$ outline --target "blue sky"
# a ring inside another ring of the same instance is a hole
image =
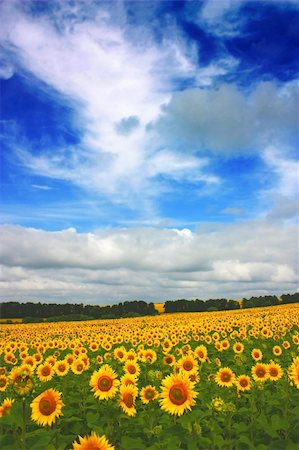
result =
[[[238,297],[271,293],[294,292],[298,286],[298,78],[299,10],[297,1],[248,1],[234,0],[181,1],[3,1],[0,5],[3,26],[0,32],[1,122],[1,232],[2,245],[0,282],[3,300],[14,298],[53,301],[81,301],[104,304],[139,298],[158,301],[174,298]]]

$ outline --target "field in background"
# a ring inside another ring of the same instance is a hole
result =
[[[167,450],[226,449],[278,449],[295,450],[299,441],[298,423],[299,419],[299,304],[263,308],[203,313],[182,313],[124,319],[72,322],[5,325],[0,330],[0,423],[1,428],[0,449],[63,450],[73,448],[73,441],[79,442],[79,436],[86,436],[86,444],[92,432],[96,433],[94,439],[98,444],[104,434],[112,446],[98,448]]]

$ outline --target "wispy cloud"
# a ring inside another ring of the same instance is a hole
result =
[[[126,28],[111,22],[108,12],[99,8],[92,19],[81,21],[82,9],[74,10],[71,23],[62,5],[55,13],[55,22],[52,15],[35,17],[27,13],[19,2],[2,6],[3,23],[2,36],[6,48],[13,49],[13,55],[19,69],[26,73],[27,82],[38,88],[37,79],[44,83],[42,88],[59,101],[70,102],[76,114],[74,124],[81,136],[81,140],[78,145],[61,148],[32,148],[28,142],[18,147],[17,154],[22,163],[34,173],[47,177],[67,180],[79,186],[108,196],[114,201],[136,204],[136,197],[141,204],[139,192],[148,198],[155,197],[163,189],[155,177],[162,174],[171,179],[187,175],[187,168],[195,169],[201,182],[214,183],[217,177],[207,173],[208,168],[207,159],[203,165],[202,160],[194,155],[184,157],[173,148],[162,148],[160,143],[148,128],[158,118],[162,106],[170,101],[175,79],[194,76],[199,80],[201,76],[194,62],[185,53],[186,47],[182,40],[166,40],[160,46],[150,37],[134,44],[128,38]],[[202,80],[212,79],[218,68],[203,70]]]

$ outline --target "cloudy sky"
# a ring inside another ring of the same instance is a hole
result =
[[[298,83],[299,7],[297,1],[243,0],[169,1],[41,1],[1,0],[0,5],[1,149],[0,284],[1,300],[76,302],[109,304],[132,299],[155,301],[182,298],[237,298],[255,295],[294,293],[298,288]]]

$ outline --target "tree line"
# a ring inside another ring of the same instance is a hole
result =
[[[37,319],[53,320],[57,321],[62,320],[83,320],[102,319],[151,315],[158,314],[153,303],[147,303],[141,300],[135,301],[127,301],[114,305],[103,306],[95,305],[73,304],[68,303],[64,304],[48,303],[50,304],[29,302],[25,303],[20,303],[16,301],[4,303],[0,304],[0,315],[2,319],[7,318],[21,318],[25,321],[32,322],[38,321]]]
[[[202,312],[209,311],[232,310],[242,308],[247,308],[271,306],[287,303],[299,302],[299,292],[294,294],[284,294],[279,298],[273,295],[269,295],[256,297],[244,298],[240,300],[228,300],[224,298],[218,299],[210,299],[205,301],[199,299],[191,300],[181,299],[174,301],[169,301],[165,302],[165,312]]]
[[[21,318],[26,322],[38,322],[41,318],[45,321],[80,320],[108,319],[124,317],[134,317],[158,314],[153,302],[149,303],[142,300],[137,300],[133,301],[127,301],[114,305],[101,306],[97,305],[72,304],[68,303],[64,304],[33,302],[21,303],[17,301],[8,302],[0,304],[0,315],[1,319]],[[299,302],[299,293],[285,294],[279,298],[273,295],[245,298],[238,300],[229,300],[224,298],[218,299],[200,300],[202,299],[189,300],[185,299],[171,300],[165,302],[165,313],[184,312],[200,312],[230,310],[245,308],[262,307],[283,304]]]

